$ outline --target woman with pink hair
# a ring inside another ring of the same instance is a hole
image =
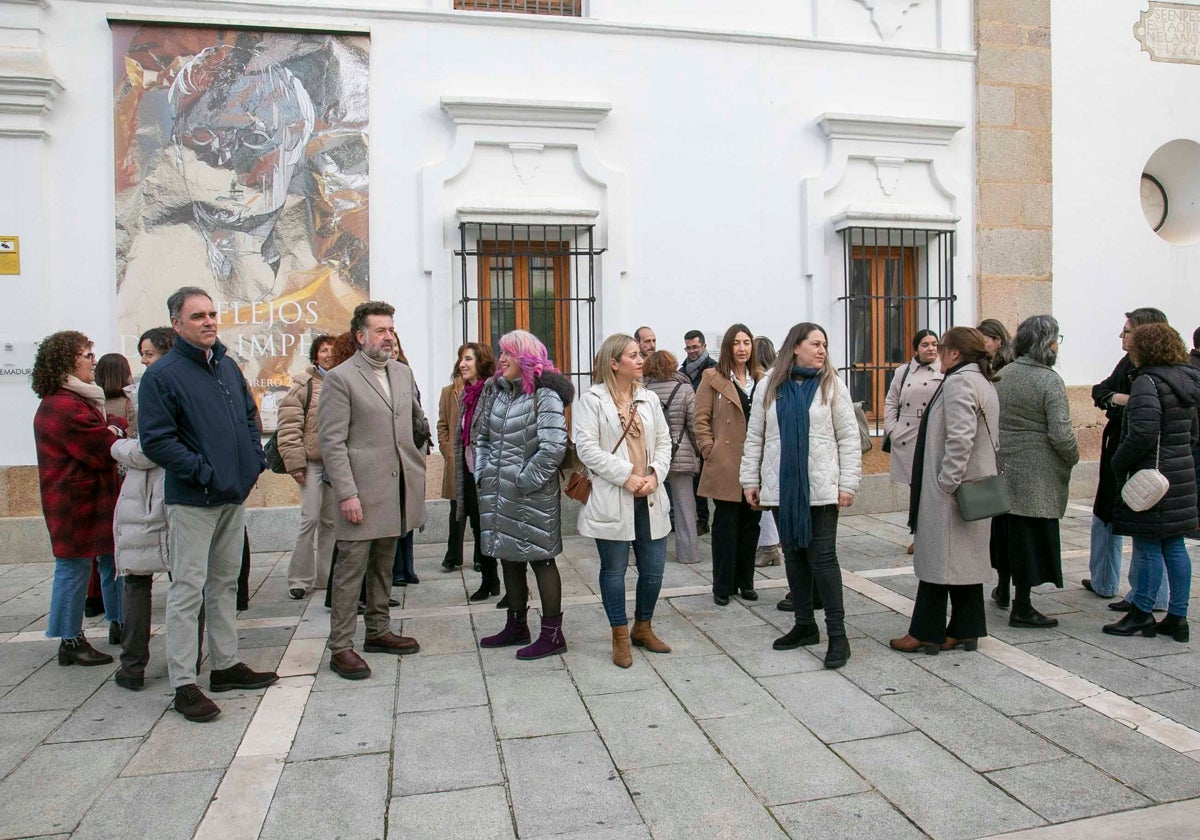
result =
[[[533,567],[541,599],[541,633],[537,641],[516,651],[517,659],[535,659],[560,653],[567,648],[562,632],[561,581],[554,559],[562,551],[558,468],[566,452],[568,437],[564,410],[574,397],[574,387],[552,362],[543,343],[529,332],[516,330],[500,338],[497,375],[484,388],[472,427],[473,452],[467,456],[477,484],[483,554],[500,559],[508,601],[507,622],[501,633],[481,639],[482,647],[502,647],[531,642],[527,620],[528,589],[525,564]]]

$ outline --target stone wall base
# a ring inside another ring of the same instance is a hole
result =
[[[43,518],[39,516],[0,517],[0,565],[33,562],[51,562],[53,558]],[[299,506],[280,506],[268,508],[247,507],[247,520],[251,545],[254,552],[291,552],[299,524]],[[853,506],[846,511],[846,515],[888,513],[906,510],[908,503],[908,487],[893,484],[885,473],[865,476]],[[423,530],[416,535],[416,542],[423,544],[443,544],[448,536],[449,500],[432,499],[427,502],[427,522]],[[1073,470],[1070,495],[1077,499],[1094,497],[1097,480],[1097,461],[1084,461]],[[562,511],[563,535],[576,536],[576,524],[579,507],[578,503],[564,497]]]

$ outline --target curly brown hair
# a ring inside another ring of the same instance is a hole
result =
[[[331,369],[341,364],[350,358],[357,352],[359,348],[354,336],[353,332],[348,331],[339,335],[334,339],[333,346],[333,357],[331,361]]]
[[[656,350],[646,357],[643,367],[643,377],[648,380],[671,380],[678,369],[676,357],[668,351],[664,350],[660,351]]]
[[[43,398],[61,388],[69,374],[73,372],[79,354],[87,351],[94,345],[87,336],[77,331],[61,331],[52,334],[44,339],[39,345],[36,353],[31,380],[32,389],[38,397]]]
[[[1177,331],[1166,323],[1150,323],[1135,327],[1132,337],[1131,353],[1139,367],[1158,365],[1172,366],[1186,364],[1188,360],[1188,352],[1181,337]]]

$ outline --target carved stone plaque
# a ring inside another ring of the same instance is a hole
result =
[[[1138,21],[1133,28],[1135,38],[1153,61],[1176,63],[1200,64],[1200,5],[1150,0],[1147,11],[1142,12]]]

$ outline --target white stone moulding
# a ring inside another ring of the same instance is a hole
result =
[[[921,119],[872,115],[853,115],[833,113],[824,113],[818,119],[818,124],[829,140],[858,140],[939,145],[946,146],[965,125],[961,122],[933,119]]]
[[[872,22],[884,41],[889,41],[903,25],[905,17],[910,10],[921,4],[922,0],[857,0],[870,11]]]
[[[51,109],[56,98],[64,89],[62,84],[49,73],[24,73],[14,72],[0,67],[0,136],[19,137],[40,137],[46,134],[42,119]]]
[[[593,102],[572,102],[556,100],[530,100],[463,97],[443,97],[440,104],[456,125],[505,126],[539,126],[570,129],[593,130],[610,112],[612,107],[609,103]]]

